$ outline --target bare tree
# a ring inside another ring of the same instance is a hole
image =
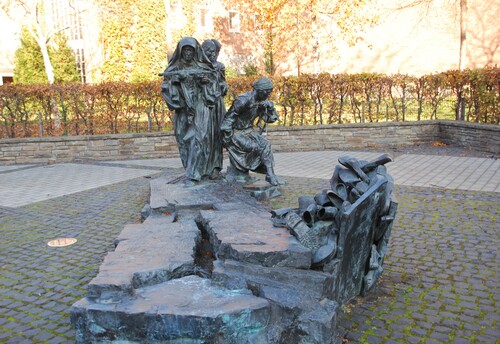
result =
[[[49,19],[46,6],[48,2],[43,0],[0,0],[0,9],[4,11],[8,17],[17,22],[21,22],[28,30],[31,35],[33,36],[40,48],[43,58],[44,65],[48,80],[50,84],[54,83],[54,72],[48,51],[48,46],[51,39],[55,34],[67,28],[64,28],[57,30],[54,24]]]

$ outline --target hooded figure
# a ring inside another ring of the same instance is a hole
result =
[[[215,106],[220,93],[218,89],[216,72],[212,64],[205,55],[198,41],[191,37],[185,37],[180,40],[168,65],[163,74],[162,95],[170,110],[174,111],[174,131],[179,150],[180,156],[188,178],[197,182],[205,177],[216,177],[222,168],[222,149],[214,149],[214,143],[221,140],[217,135],[218,129],[218,124],[216,119]]]

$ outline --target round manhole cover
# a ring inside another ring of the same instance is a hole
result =
[[[58,238],[48,242],[48,246],[53,247],[62,247],[71,245],[77,242],[77,239],[75,238]]]

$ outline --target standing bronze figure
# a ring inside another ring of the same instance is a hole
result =
[[[162,95],[170,110],[175,111],[174,120],[174,131],[179,150],[180,156],[188,178],[194,181],[199,181],[205,178],[216,178],[222,168],[222,149],[219,131],[220,121],[217,117],[216,105],[220,97],[220,93],[217,73],[212,63],[203,52],[202,48],[196,39],[191,37],[185,37],[180,40],[168,65],[163,74]]]
[[[273,185],[284,184],[284,181],[277,177],[274,172],[274,161],[271,146],[267,139],[261,134],[268,123],[275,122],[278,118],[276,110],[273,103],[267,100],[273,89],[272,81],[267,78],[262,78],[253,83],[253,91],[238,96],[228,111],[222,123],[221,129],[223,136],[223,142],[228,152],[231,165],[233,172],[246,174],[250,171],[266,174],[266,181]],[[262,123],[260,130],[254,127],[254,121],[258,121]]]
[[[214,164],[214,172],[212,173],[212,177],[217,176],[221,166],[222,166],[222,140],[220,128],[223,119],[226,113],[226,109],[224,101],[224,98],[227,93],[228,88],[225,77],[225,67],[222,63],[217,61],[221,45],[217,40],[211,39],[207,39],[202,44],[203,51],[212,65],[216,72],[216,86],[217,90],[216,95],[216,100],[214,106],[214,122],[215,122],[213,135],[214,141],[212,147],[212,153],[210,161]]]

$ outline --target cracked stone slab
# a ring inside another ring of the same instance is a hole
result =
[[[180,341],[189,337],[189,343],[253,343],[264,342],[265,330],[270,320],[270,309],[268,300],[254,296],[247,290],[228,290],[215,284],[210,280],[194,276],[189,276],[138,289],[135,296],[128,298],[118,305],[91,303],[86,297],[73,305],[71,320],[77,331],[76,343],[109,341],[146,342]]]
[[[172,212],[181,209],[211,209],[215,203],[221,202],[211,191],[217,185],[214,183],[202,183],[194,185],[188,185],[184,183],[180,183],[170,184],[168,177],[161,176],[152,180],[151,181],[151,190],[150,205],[153,210],[160,211],[168,211]]]
[[[301,302],[311,302],[312,299],[317,302],[325,298],[331,298],[334,279],[333,275],[319,271],[298,269],[286,267],[266,267],[258,265],[230,260],[214,262],[214,269],[212,275],[213,279],[220,282],[229,289],[237,288],[236,289],[251,285],[255,295],[263,295],[272,290],[276,291],[278,299],[285,298],[289,298],[292,293],[297,295]],[[266,298],[274,299],[268,295],[265,295]],[[294,303],[290,308],[297,307]]]
[[[117,245],[115,251],[111,252],[106,256],[97,276],[88,285],[88,296],[99,303],[118,303],[125,295],[133,295],[136,288],[162,282],[191,273],[194,269],[194,258],[196,245],[201,239],[200,231],[194,221],[188,221],[180,223],[173,223],[171,217],[158,217],[153,221],[142,224],[127,225],[116,240]]]
[[[252,211],[245,208],[239,210],[219,211],[201,211],[199,219],[209,235],[216,256],[220,259],[232,259],[265,266],[276,266],[291,267],[301,269],[309,269],[311,265],[311,251],[303,246],[284,228],[273,227],[269,212]]]
[[[274,326],[285,332],[289,329],[297,327],[300,331],[296,333],[294,339],[301,338],[303,343],[329,343],[336,334],[336,321],[339,304],[331,299],[334,276],[323,272],[310,270],[302,270],[284,267],[268,267],[230,260],[215,261],[212,279],[230,289],[249,288],[254,295],[268,299],[272,306],[275,319]]]

